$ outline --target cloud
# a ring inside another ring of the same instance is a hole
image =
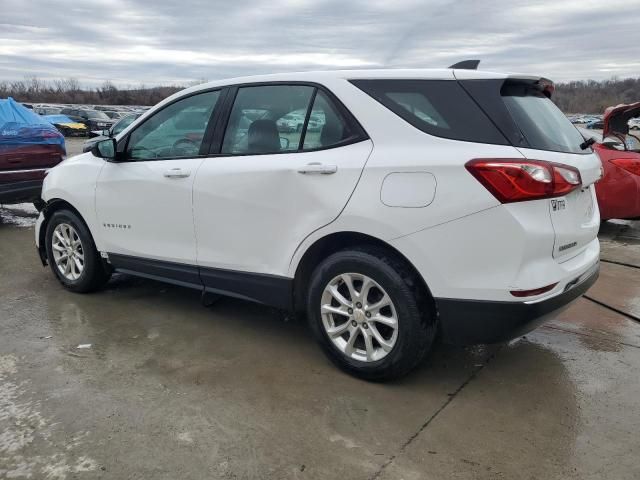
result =
[[[92,2],[29,0],[3,0],[0,28],[0,79],[17,79],[35,75],[44,79],[74,77],[84,84],[98,84],[108,80],[121,85],[183,84],[198,79],[212,79],[260,73],[320,69],[397,67],[443,67],[466,58],[481,58],[483,69],[541,74],[557,81],[576,79],[635,76],[639,75],[637,50],[640,43],[640,4],[626,0],[564,0],[560,1],[470,0],[315,0],[226,1],[216,0],[101,0]]]

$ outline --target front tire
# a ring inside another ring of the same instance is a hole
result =
[[[47,224],[45,235],[45,243],[48,262],[53,273],[63,286],[69,290],[78,293],[87,293],[101,288],[110,278],[110,270],[103,262],[96,248],[91,235],[84,223],[75,213],[69,210],[61,210],[54,213]]]
[[[374,248],[340,251],[326,258],[313,272],[309,287],[307,312],[310,326],[316,338],[329,358],[340,368],[350,374],[367,380],[380,381],[398,378],[408,373],[420,363],[431,348],[436,331],[436,323],[426,305],[426,295],[414,273],[402,263],[382,249]]]

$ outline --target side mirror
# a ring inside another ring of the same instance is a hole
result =
[[[96,143],[91,150],[92,154],[98,158],[102,158],[108,161],[115,161],[116,159],[117,144],[115,139],[109,138]]]
[[[101,131],[101,135],[103,136],[110,137],[112,136],[111,131],[109,129],[105,129]]]

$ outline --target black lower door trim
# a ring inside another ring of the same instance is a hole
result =
[[[108,257],[111,265],[117,271],[142,277],[206,291],[256,302],[284,309],[291,309],[293,297],[293,279],[281,276],[203,267],[125,255],[109,253]]]
[[[108,257],[111,264],[117,271],[143,277],[174,284],[191,288],[202,289],[203,287],[199,274],[198,267],[190,265],[143,258],[125,255],[109,253]]]
[[[253,273],[201,267],[200,276],[207,291],[249,300],[284,309],[292,309],[293,279],[274,275]]]

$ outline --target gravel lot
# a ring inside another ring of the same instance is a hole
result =
[[[67,478],[160,479],[496,479],[640,479],[640,381],[640,222],[606,223],[602,232],[603,260],[601,277],[594,287],[559,318],[511,344],[465,349],[439,346],[420,369],[399,383],[375,384],[358,381],[333,368],[314,344],[303,322],[255,304],[225,298],[209,309],[200,305],[198,292],[117,274],[104,291],[86,296],[67,293],[40,263],[33,246],[34,211],[27,205],[0,210],[0,478],[63,479]]]

